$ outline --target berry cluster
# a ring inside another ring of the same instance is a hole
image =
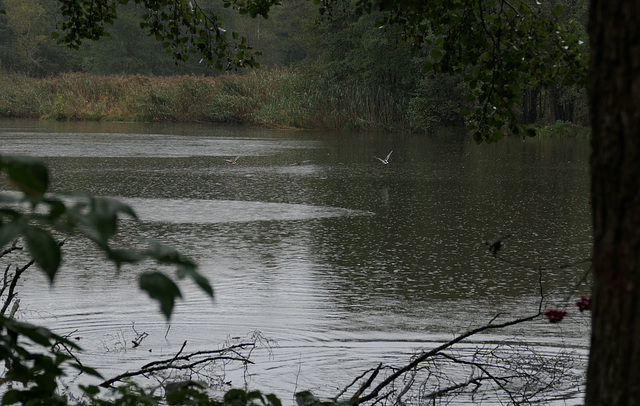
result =
[[[558,309],[549,309],[544,312],[544,314],[548,319],[550,323],[556,323],[561,322],[565,315],[566,315],[566,311]]]
[[[566,311],[558,309],[547,309],[543,314],[548,318],[549,322],[553,323],[557,323],[561,321],[567,315]],[[583,295],[576,303],[576,304],[581,312],[587,310],[591,310],[591,298]]]
[[[591,310],[591,298],[583,295],[580,298],[576,303],[576,304],[581,312],[585,311],[586,310]]]

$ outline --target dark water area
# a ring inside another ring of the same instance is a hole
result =
[[[331,396],[363,371],[382,362],[404,364],[416,350],[434,347],[469,329],[486,324],[498,314],[501,321],[537,312],[542,288],[546,307],[568,308],[568,319],[554,326],[543,319],[520,327],[475,336],[464,348],[516,338],[531,343],[545,354],[570,349],[583,361],[588,347],[588,319],[575,310],[574,300],[590,290],[582,281],[589,264],[561,267],[590,257],[589,142],[577,139],[506,139],[493,145],[477,145],[463,132],[452,131],[433,136],[390,134],[367,135],[215,126],[120,123],[56,123],[29,121],[0,121],[0,152],[41,156],[51,168],[53,190],[82,190],[96,195],[115,196],[131,204],[142,222],[124,221],[118,244],[134,245],[144,238],[154,238],[173,245],[196,260],[216,290],[213,302],[188,284],[183,286],[184,297],[169,323],[160,316],[154,303],[137,290],[138,267],[116,272],[93,248],[73,239],[65,244],[64,265],[51,289],[37,272],[25,280],[21,291],[22,319],[81,337],[85,362],[108,376],[138,367],[153,357],[171,357],[187,339],[189,352],[217,347],[233,337],[245,337],[258,331],[272,343],[270,351],[256,352],[249,378],[229,375],[233,386],[248,386],[277,394],[288,404],[296,390],[310,389],[322,396]],[[499,258],[492,257],[484,243],[505,236]],[[138,349],[127,346],[135,330],[150,334]],[[580,404],[579,387],[573,392],[557,404]],[[388,166],[373,157],[385,157],[392,150]],[[239,156],[236,165],[224,161]]]

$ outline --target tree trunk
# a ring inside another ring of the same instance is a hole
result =
[[[574,102],[562,101],[563,91],[566,92],[566,89],[560,86],[561,85],[556,85],[549,90],[550,96],[550,101],[552,117],[553,122],[557,122],[559,120],[566,122],[573,122]]]
[[[535,86],[526,88],[523,94],[522,101],[522,118],[521,120],[523,124],[531,124],[535,123],[538,118],[538,100],[541,93],[541,86]]]
[[[591,0],[589,29],[591,44],[590,100],[592,128],[591,189],[594,235],[593,260],[593,320],[586,400],[587,405],[627,406],[640,405],[640,23],[640,2],[636,0]]]

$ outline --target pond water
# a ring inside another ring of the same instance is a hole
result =
[[[169,323],[161,317],[155,304],[137,290],[136,276],[146,267],[125,267],[119,274],[83,241],[72,239],[64,245],[64,264],[52,288],[37,271],[26,277],[20,287],[21,319],[43,324],[61,334],[71,334],[86,350],[80,357],[108,378],[156,359],[170,359],[186,341],[184,352],[215,349],[234,340],[259,336],[267,347],[255,350],[248,370],[228,368],[223,381],[278,394],[286,405],[293,403],[293,392],[307,389],[322,397],[332,396],[366,370],[381,362],[402,367],[420,349],[431,349],[468,330],[495,320],[505,321],[536,313],[543,289],[545,308],[567,308],[568,318],[556,325],[543,320],[476,335],[456,348],[463,353],[504,341],[526,342],[552,360],[562,352],[571,353],[580,377],[588,345],[588,318],[577,311],[574,300],[590,291],[583,279],[589,263],[560,267],[590,257],[591,228],[589,204],[588,141],[572,139],[506,139],[494,145],[476,145],[461,131],[429,136],[390,134],[349,134],[217,126],[122,123],[61,123],[0,120],[0,152],[42,156],[51,169],[53,189],[117,197],[132,205],[142,222],[124,221],[118,244],[135,245],[140,239],[154,238],[170,244],[195,259],[216,290],[213,302],[190,284],[182,284],[183,297]],[[559,387],[557,404],[579,404],[582,398],[580,386]],[[483,242],[505,237],[497,259]],[[130,341],[143,332],[149,335],[134,349]],[[384,157],[393,150],[388,166],[373,157]],[[224,161],[239,156],[236,165]],[[473,403],[479,398],[454,401]]]

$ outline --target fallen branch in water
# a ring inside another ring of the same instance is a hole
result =
[[[429,351],[423,353],[417,357],[412,361],[403,367],[397,370],[382,381],[369,393],[363,396],[360,396],[354,399],[361,403],[369,401],[376,398],[382,390],[400,377],[406,373],[415,369],[422,363],[431,358],[439,354],[443,351],[472,336],[488,330],[504,328],[540,318],[541,312],[533,315],[526,317],[498,324],[489,324],[469,331]],[[376,371],[380,369],[378,367]]]
[[[550,267],[532,267],[502,258],[499,254],[502,243],[498,241],[493,243],[487,242],[490,254],[498,260],[527,269],[538,270],[539,303],[535,312],[527,316],[502,322],[496,322],[502,314],[498,313],[484,325],[470,330],[432,349],[419,352],[405,365],[398,367],[380,365],[366,371],[355,379],[334,398],[332,402],[339,403],[347,391],[356,391],[347,401],[351,404],[422,404],[426,402],[436,404],[436,399],[453,396],[464,393],[473,402],[479,397],[487,396],[500,399],[513,404],[527,403],[535,400],[543,402],[560,391],[570,392],[579,386],[582,378],[580,372],[584,366],[579,356],[570,350],[559,349],[552,358],[538,350],[535,344],[513,338],[480,345],[467,340],[475,335],[539,320],[546,316],[552,324],[563,319],[550,317],[550,312],[566,314],[564,310],[544,310],[549,297],[543,288],[543,271],[558,270],[588,263],[589,259],[578,260],[567,264]],[[575,285],[570,295],[576,293],[578,286],[587,282],[588,270]],[[588,298],[583,298],[577,303],[581,311],[588,308]],[[570,300],[570,296],[560,300],[566,304]],[[464,342],[468,345],[461,349],[458,345]]]
[[[200,366],[218,361],[232,361],[239,362],[243,364],[253,364],[249,357],[242,354],[242,351],[250,351],[255,347],[255,343],[242,343],[229,346],[218,350],[202,351],[193,352],[185,355],[181,355],[188,341],[185,341],[179,351],[170,359],[152,362],[142,366],[139,370],[123,373],[105,381],[98,385],[102,387],[110,387],[115,383],[131,377],[140,376],[149,377],[163,371],[175,371],[182,370],[191,371]]]

